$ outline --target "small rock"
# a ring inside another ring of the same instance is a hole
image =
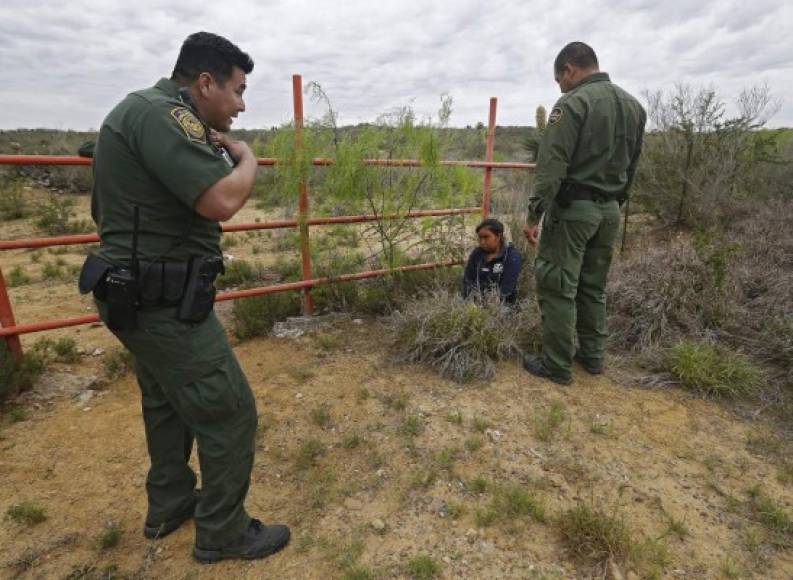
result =
[[[100,348],[97,348],[92,351],[91,355],[96,357],[101,356],[105,353],[104,349]]]
[[[384,477],[385,473],[385,470],[381,468],[376,471],[376,476],[381,478]]]
[[[443,562],[448,565],[451,565],[452,561],[450,557],[448,556],[444,556],[442,559]]]
[[[497,430],[487,429],[485,431],[486,436],[494,443],[498,443],[501,440],[502,436],[501,432]]]
[[[483,540],[479,542],[479,550],[483,553],[491,553],[495,550],[495,546],[493,542]]]
[[[371,522],[372,529],[373,528],[376,532],[381,532],[385,531],[386,527],[385,523],[380,519],[376,519]]]
[[[78,394],[75,398],[77,404],[83,404],[89,401],[95,395],[95,391],[91,390],[92,389],[88,389]]]
[[[363,319],[353,319],[353,321],[352,322],[357,325],[361,325],[364,323]]]
[[[437,513],[439,516],[444,517],[448,515],[448,505],[442,498],[437,498],[432,500],[429,507],[429,511],[432,513]]]
[[[473,544],[475,541],[478,535],[476,530],[472,529],[469,528],[465,533],[465,537],[469,544]]]
[[[86,407],[81,410],[85,412],[91,411],[92,408],[90,407]]]
[[[298,400],[303,398],[303,394],[301,393],[297,393],[295,396],[296,400],[297,398]]]

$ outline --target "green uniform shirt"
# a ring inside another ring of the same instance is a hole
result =
[[[611,82],[607,73],[596,73],[587,77],[557,102],[550,114],[538,154],[534,193],[530,199],[529,220],[536,223],[557,194],[563,181],[586,185],[619,197],[626,197],[634,176],[639,158],[646,119],[646,114],[640,103],[628,93]]]
[[[178,87],[173,81],[163,78],[154,87],[131,93],[112,110],[102,124],[96,146],[93,167],[92,217],[97,224],[101,241],[99,256],[118,265],[128,265],[131,257],[134,206],[139,206],[138,257],[144,260],[186,261],[192,255],[219,254],[220,227],[218,222],[204,218],[194,211],[195,202],[209,187],[231,172],[231,166],[209,145],[206,129],[192,111],[179,98]]]

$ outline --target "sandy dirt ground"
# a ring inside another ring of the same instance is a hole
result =
[[[790,544],[767,542],[763,524],[746,509],[749,489],[758,486],[790,515],[793,504],[793,487],[779,476],[778,457],[758,452],[758,442],[776,440],[773,432],[761,423],[741,419],[724,406],[672,389],[650,390],[631,387],[621,372],[593,378],[578,368],[574,386],[563,387],[528,376],[517,363],[500,363],[495,379],[486,384],[458,385],[420,367],[394,364],[388,348],[387,329],[382,321],[343,316],[327,318],[316,331],[296,339],[266,337],[235,344],[236,352],[254,390],[260,418],[256,457],[247,509],[267,522],[285,522],[293,528],[293,541],[283,552],[262,561],[199,565],[191,559],[193,531],[191,522],[161,541],[147,541],[141,533],[146,504],[144,483],[148,465],[137,384],[132,373],[111,381],[103,376],[102,356],[116,346],[113,337],[100,325],[49,332],[47,337],[72,336],[85,353],[75,364],[53,363],[34,389],[16,401],[28,417],[18,422],[0,415],[0,578],[397,578],[410,577],[409,561],[422,554],[439,564],[441,578],[588,578],[596,571],[573,559],[560,538],[557,519],[580,502],[594,503],[623,516],[636,537],[659,539],[669,553],[661,578],[793,578],[793,553]],[[11,289],[18,322],[84,314],[92,309],[89,299],[78,298],[71,281],[43,281]],[[476,516],[490,505],[496,486],[515,484],[529,491],[546,504],[544,524],[524,516],[483,526]],[[39,264],[30,260],[31,251],[1,255],[4,273],[21,263],[36,277],[43,260],[80,264],[84,254],[77,249],[61,255],[40,251]],[[9,507],[27,500],[46,509],[47,520],[30,526],[3,516]],[[119,544],[103,550],[98,541],[111,523],[121,531]],[[564,418],[553,429],[543,429],[553,409]],[[646,573],[626,568],[615,573],[634,579]],[[3,225],[0,238],[14,237],[14,223]],[[670,533],[670,522],[680,522],[685,534]],[[39,336],[27,335],[23,341],[29,349]],[[487,489],[473,489],[477,478],[488,483]],[[221,305],[221,317],[228,319],[228,303]]]

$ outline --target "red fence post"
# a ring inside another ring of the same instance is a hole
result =
[[[15,321],[11,304],[6,287],[1,267],[0,270],[0,327],[15,327]],[[20,339],[18,335],[9,335],[5,337],[8,349],[14,357],[17,364],[21,363],[23,354]]]
[[[305,176],[301,176],[299,186],[299,213],[298,217],[303,281],[312,279],[308,221],[308,197],[307,180]],[[293,79],[293,90],[296,156],[300,163],[303,164],[302,153],[303,105],[302,79],[301,75],[294,74]],[[303,316],[309,316],[313,314],[313,302],[309,288],[304,288],[303,293]]]
[[[494,146],[496,119],[497,97],[491,97],[490,101],[485,160],[489,163],[493,161]],[[490,212],[491,199],[492,167],[489,166],[485,168],[482,207],[482,214],[483,218],[487,218]]]

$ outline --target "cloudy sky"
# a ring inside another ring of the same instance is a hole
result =
[[[793,126],[793,2],[785,0],[576,0],[453,0],[417,1],[223,0],[215,2],[106,1],[2,0],[0,7],[0,129],[37,127],[85,129],[97,128],[107,111],[129,91],[152,85],[160,76],[169,75],[183,38],[193,31],[208,30],[226,36],[252,55],[256,65],[246,94],[247,110],[235,123],[242,128],[268,127],[286,122],[291,116],[291,74],[301,73],[305,81],[318,81],[331,98],[343,124],[365,121],[400,106],[412,105],[421,116],[437,111],[440,94],[449,93],[454,98],[453,126],[487,122],[488,97],[499,97],[498,124],[531,124],[537,104],[552,105],[559,93],[551,74],[553,58],[566,42],[579,39],[594,46],[602,67],[617,83],[638,96],[643,90],[670,89],[678,82],[715,87],[728,103],[745,87],[766,83],[782,103],[770,126]],[[307,104],[307,114],[320,115],[319,107]]]

